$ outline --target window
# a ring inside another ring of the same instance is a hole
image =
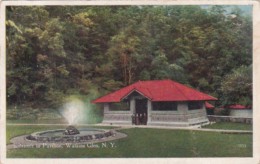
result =
[[[153,105],[153,110],[158,111],[176,111],[177,109],[177,103],[175,102],[154,102]]]
[[[120,102],[118,103],[111,103],[110,106],[110,110],[113,111],[125,111],[130,110],[130,106],[129,102]]]
[[[188,109],[191,110],[202,109],[203,107],[203,103],[201,102],[189,102],[188,105]]]

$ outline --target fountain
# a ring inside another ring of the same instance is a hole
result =
[[[28,140],[40,142],[60,142],[58,143],[67,142],[65,143],[72,142],[84,142],[91,141],[99,139],[102,139],[110,137],[114,135],[114,132],[111,130],[98,129],[90,128],[86,128],[76,129],[75,127],[71,126],[70,126],[65,129],[60,129],[45,131],[33,133],[25,138]]]
[[[60,112],[63,116],[68,122],[69,125],[76,124],[82,120],[83,119],[82,116],[84,116],[84,111],[88,110],[87,108],[86,110],[83,102],[79,100],[74,98],[74,99],[71,100],[63,105],[63,107],[59,110]]]
[[[75,125],[80,119],[80,115],[81,117],[83,116],[82,112],[88,109],[84,109],[84,103],[78,100],[74,100],[65,104],[63,107],[62,113],[64,117],[68,120],[68,124],[70,124],[64,129],[59,129],[43,131],[16,137],[11,140],[12,144],[14,145],[18,144],[39,145],[42,143],[47,144],[51,144],[56,143],[60,145],[63,145],[67,143],[84,144],[96,142],[100,142],[112,140],[121,138],[126,137],[126,135],[122,133],[120,133],[114,130],[110,130],[93,128],[85,128],[81,126],[79,129],[72,125]]]
[[[80,116],[84,115],[83,114],[83,111],[88,109],[84,109],[84,103],[81,101],[77,99],[73,99],[64,105],[62,109],[60,111],[64,117],[65,117],[68,122],[69,126],[64,129],[59,129],[40,132],[33,133],[25,138],[28,140],[40,142],[82,142],[105,138],[109,137],[113,135],[113,132],[110,130],[99,129],[89,128],[81,128],[77,129],[74,125],[75,124],[80,120]]]
[[[64,132],[63,134],[67,135],[71,135],[80,134],[79,130],[77,129],[73,126],[68,126]]]

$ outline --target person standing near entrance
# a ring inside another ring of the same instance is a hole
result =
[[[131,117],[132,119],[132,125],[135,125],[136,123],[136,114],[134,112]]]
[[[136,115],[136,125],[139,125],[140,123],[140,118],[138,112]]]

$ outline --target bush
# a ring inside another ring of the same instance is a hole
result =
[[[221,114],[225,116],[229,116],[230,112],[230,110],[226,108],[224,108],[221,112]]]

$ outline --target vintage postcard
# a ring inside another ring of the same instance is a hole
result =
[[[259,68],[259,39],[260,13],[258,1],[96,1],[2,1],[1,6],[1,92],[1,146],[0,163],[18,163],[22,162],[41,163],[51,162],[72,163],[120,163],[124,162],[151,163],[209,163],[260,163],[259,120],[258,101],[259,81],[257,75]]]

